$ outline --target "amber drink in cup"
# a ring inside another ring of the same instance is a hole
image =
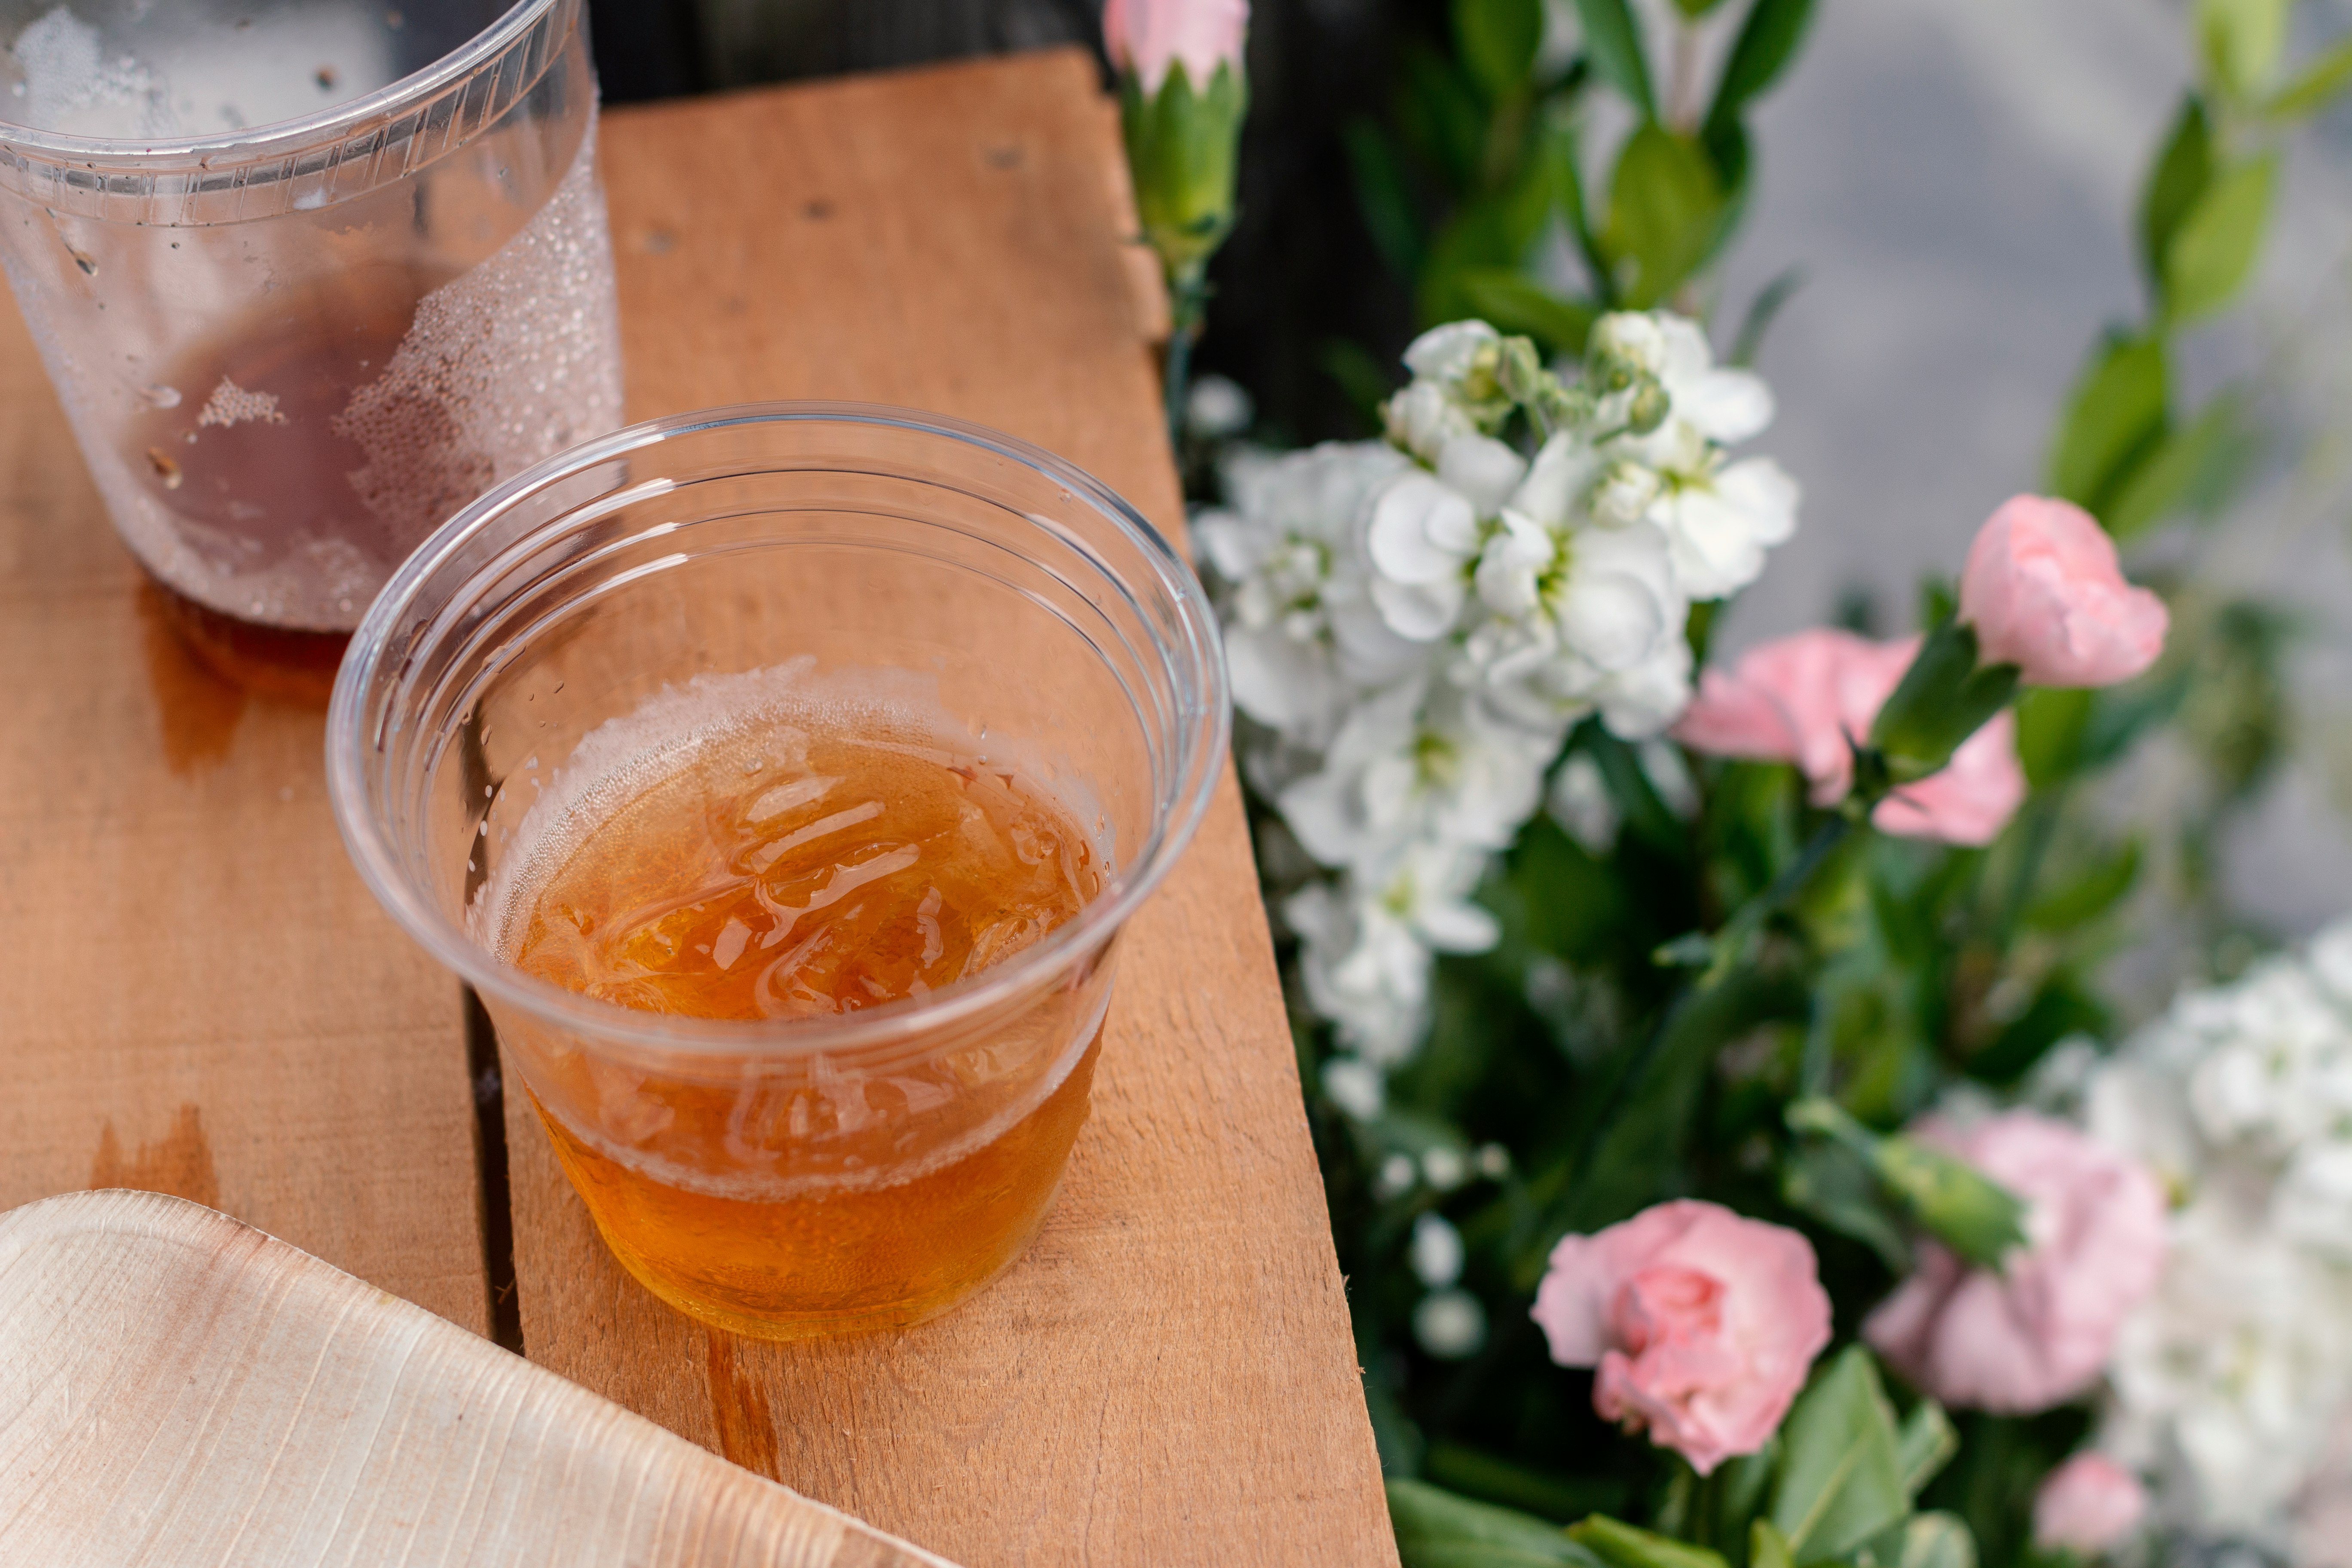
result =
[[[402,923],[478,988],[563,1165],[616,1258],[652,1290],[692,1316],[746,1334],[791,1339],[906,1325],[940,1312],[1009,1266],[1042,1222],[1087,1111],[1121,925],[1182,850],[1218,773],[1228,707],[1212,615],[1185,564],[1129,506],[1068,464],[1006,437],[931,416],[779,404],[638,426],[541,466],[468,507],[398,572],[356,635],[330,711],[330,773],[341,823],[361,870]]]

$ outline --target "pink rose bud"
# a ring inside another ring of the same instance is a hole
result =
[[[1975,628],[1983,662],[2016,664],[2026,685],[2067,688],[2107,686],[2146,671],[2162,651],[2168,615],[2159,597],[2124,580],[2113,541],[2088,513],[2065,501],[2021,494],[1996,510],[1970,547],[1960,586],[1958,618]]]
[[[1118,70],[1137,76],[1147,97],[1157,93],[1173,63],[1181,60],[1195,93],[1206,89],[1220,62],[1229,62],[1237,74],[1243,68],[1242,53],[1248,16],[1248,0],[1108,0],[1102,16],[1105,43],[1113,64]]]
[[[2004,1273],[1969,1268],[1939,1244],[1922,1243],[1917,1268],[1864,1321],[1864,1338],[1919,1389],[1948,1405],[2009,1414],[2035,1413],[2080,1396],[2101,1376],[2126,1320],[2159,1282],[2166,1247],[2167,1204],[2160,1184],[2146,1168],[2066,1122],[2020,1110],[1987,1119],[1962,1131],[1932,1121],[1913,1129],[1914,1137],[1949,1151],[2028,1204],[2026,1248],[2009,1255]]]
[[[1714,1204],[1685,1200],[1662,1204],[1593,1236],[1567,1236],[1553,1250],[1531,1314],[1546,1334],[1553,1361],[1562,1365],[1598,1367],[1593,1403],[1599,1414],[1680,1453],[1704,1476],[1730,1457],[1756,1452],[1771,1437],[1831,1334],[1831,1308],[1810,1243],[1791,1229],[1747,1219]]]
[[[1674,733],[1682,742],[1709,753],[1791,762],[1805,774],[1816,805],[1834,805],[1853,786],[1853,746],[1867,739],[1877,714],[1908,668],[1921,639],[1878,643],[1842,630],[1812,629],[1760,645],[1741,657],[1730,672],[1709,668]],[[1873,824],[1886,833],[1974,846],[1991,842],[2025,798],[2028,784],[2015,752],[2013,718],[2005,711],[1985,724],[1958,747],[1944,770],[1900,788],[1877,806]]]
[[[2126,1542],[2142,1526],[2150,1500],[2139,1479],[2104,1455],[2087,1451],[2074,1456],[2049,1473],[2038,1493],[2033,1509],[2033,1538],[2035,1545],[2046,1551],[2071,1550],[2089,1558],[2101,1555]]]

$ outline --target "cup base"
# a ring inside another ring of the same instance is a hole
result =
[[[910,1328],[941,1316],[999,1280],[1027,1251],[1058,1193],[1058,1184],[1036,1219],[1016,1237],[1003,1259],[991,1271],[944,1289],[883,1306],[855,1310],[791,1315],[752,1315],[684,1289],[655,1274],[646,1262],[598,1225],[599,1237],[618,1263],[652,1294],[677,1311],[701,1323],[740,1337],[783,1342],[858,1337]]]

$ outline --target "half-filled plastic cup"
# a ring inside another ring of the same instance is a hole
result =
[[[1187,564],[1129,505],[1071,465],[1010,437],[935,416],[843,405],[767,404],[642,424],[543,463],[467,506],[396,573],[355,634],[328,716],[329,781],[345,839],[364,879],[404,927],[477,990],[564,1167],[616,1258],[656,1294],[696,1318],[745,1334],[789,1340],[907,1325],[941,1312],[1011,1265],[1042,1223],[1087,1110],[1121,927],[1182,852],[1220,776],[1230,710],[1213,613]]]

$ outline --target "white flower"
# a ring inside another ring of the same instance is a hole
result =
[[[2189,992],[2089,1076],[2084,1100],[2094,1133],[2150,1163],[2177,1196],[2168,1262],[2160,1291],[2127,1323],[2109,1373],[2113,1394],[2103,1443],[2159,1479],[2159,1510],[2171,1525],[2283,1542],[2291,1501],[2320,1463],[2332,1427],[2352,1402],[2352,922],[2315,941],[2308,959],[2266,959],[2234,984]]]
[[[1360,1121],[1370,1121],[1379,1116],[1384,1108],[1385,1088],[1383,1076],[1378,1068],[1354,1056],[1336,1056],[1324,1064],[1321,1078],[1325,1094],[1346,1113]]]
[[[1415,377],[1457,385],[1469,375],[1482,352],[1500,342],[1500,332],[1484,321],[1468,320],[1441,325],[1421,334],[1405,349],[1402,361]]]
[[[1247,391],[1227,377],[1210,373],[1195,379],[1185,399],[1185,426],[1191,435],[1203,440],[1218,440],[1235,436],[1247,429],[1254,416],[1254,405]]]
[[[1469,1168],[1462,1153],[1449,1145],[1436,1143],[1423,1152],[1421,1162],[1423,1175],[1431,1186],[1442,1192],[1451,1191],[1462,1185],[1469,1177]]]
[[[1437,843],[1408,843],[1382,863],[1346,875],[1339,885],[1313,884],[1284,903],[1284,916],[1304,942],[1300,971],[1312,1007],[1337,1026],[1342,1044],[1377,1066],[1401,1061],[1416,1047],[1424,1021],[1434,951],[1477,952],[1491,947],[1500,935],[1493,916],[1468,900],[1486,860],[1483,851]]]
[[[1383,1200],[1393,1198],[1410,1190],[1418,1179],[1418,1167],[1409,1155],[1394,1152],[1384,1159],[1375,1175],[1373,1184],[1375,1196]]]
[[[1495,410],[1491,386],[1472,387],[1482,355],[1500,341],[1498,332],[1484,321],[1467,321],[1443,325],[1421,335],[1405,352],[1404,362],[1415,379],[1383,405],[1383,421],[1388,439],[1427,463],[1435,464],[1452,441],[1480,434]]]
[[[2183,999],[2176,1014],[2187,1027],[2208,1037],[2210,1047],[2189,1080],[2189,1101],[2202,1134],[2216,1145],[2243,1144],[2268,1156],[2282,1157],[2315,1138],[2352,1133],[2352,1023],[2304,964],[2276,958],[2258,965],[2229,990]]]
[[[1565,433],[1548,441],[1482,546],[1472,581],[1488,617],[1473,627],[1463,644],[1467,660],[1499,712],[1529,728],[1563,725],[1598,708],[1612,730],[1633,738],[1653,734],[1673,721],[1686,701],[1691,658],[1684,633],[1688,605],[1676,582],[1664,534],[1647,521],[1615,527],[1596,524],[1580,504],[1601,468],[1596,453]]]
[[[1667,472],[1665,483],[1646,513],[1666,534],[1680,587],[1693,600],[1721,599],[1739,591],[1761,574],[1768,548],[1786,542],[1795,531],[1799,491],[1796,483],[1769,458],[1752,458],[1723,467],[1717,453],[1701,459],[1686,470]]]
[[[1416,1217],[1412,1231],[1408,1252],[1411,1267],[1425,1286],[1434,1289],[1451,1286],[1459,1279],[1465,1258],[1465,1250],[1460,1235],[1453,1225],[1436,1213],[1424,1213]]]
[[[1703,331],[1694,321],[1666,312],[1636,317],[1618,312],[1596,321],[1594,332],[1612,355],[1654,375],[1670,400],[1667,420],[1654,432],[1629,442],[1637,453],[1663,468],[1675,453],[1688,451],[1691,436],[1725,447],[1748,440],[1768,427],[1776,413],[1770,392],[1760,377],[1742,369],[1717,367]]]
[[[1384,429],[1390,442],[1432,464],[1450,440],[1477,433],[1477,423],[1460,400],[1439,383],[1417,380],[1392,396],[1382,407]]]
[[[1398,635],[1420,642],[1432,641],[1453,630],[1467,595],[1467,571],[1482,545],[1484,531],[1472,502],[1443,481],[1425,473],[1409,472],[1389,481],[1375,499],[1367,537],[1368,554],[1376,573],[1370,584],[1371,597],[1386,625]]]
[[[2168,1263],[2158,1294],[2124,1326],[2109,1372],[2116,1403],[2101,1441],[2129,1462],[2164,1477],[2158,1498],[2171,1522],[2210,1531],[2268,1532],[2324,1450],[2334,1417],[2352,1386],[2352,1300],[2342,1278],[2263,1230],[2231,1205],[2218,1201],[2200,1205],[2175,1218]]]
[[[1605,858],[1613,850],[1621,826],[1620,816],[1597,763],[1590,753],[1580,749],[1569,758],[1554,775],[1546,807],[1551,816],[1567,834],[1595,858]]]
[[[1318,745],[1329,737],[1356,688],[1388,683],[1423,660],[1425,655],[1389,630],[1370,599],[1361,535],[1371,498],[1385,482],[1411,468],[1410,461],[1380,443],[1332,443],[1276,458],[1243,451],[1226,462],[1224,479],[1231,507],[1202,513],[1192,526],[1206,560],[1230,586],[1225,597],[1225,647],[1236,704],[1252,718],[1301,744]]]
[[[1415,1337],[1428,1353],[1440,1359],[1459,1360],[1473,1354],[1485,1343],[1486,1330],[1486,1310],[1477,1297],[1457,1287],[1429,1292],[1415,1308],[1412,1321]]]
[[[1284,818],[1310,854],[1328,866],[1355,865],[1384,856],[1409,839],[1425,837],[1492,849],[1506,848],[1538,804],[1544,768],[1557,749],[1556,736],[1530,734],[1496,720],[1454,688],[1414,679],[1354,707],[1332,742],[1321,770],[1291,784],[1277,798]]]
[[[1668,537],[1681,592],[1693,600],[1723,598],[1753,582],[1762,570],[1767,548],[1785,542],[1794,531],[1799,494],[1796,484],[1769,458],[1751,458],[1726,466],[1720,448],[1749,439],[1769,426],[1774,411],[1771,395],[1761,379],[1744,370],[1716,367],[1704,334],[1696,322],[1670,314],[1636,315],[1620,312],[1596,322],[1593,340],[1602,359],[1638,369],[1653,377],[1669,399],[1665,419],[1649,434],[1622,436],[1609,443],[1621,469],[1594,506],[1596,515],[1647,516]],[[1614,395],[1603,408],[1603,423],[1622,423],[1637,387]]]

